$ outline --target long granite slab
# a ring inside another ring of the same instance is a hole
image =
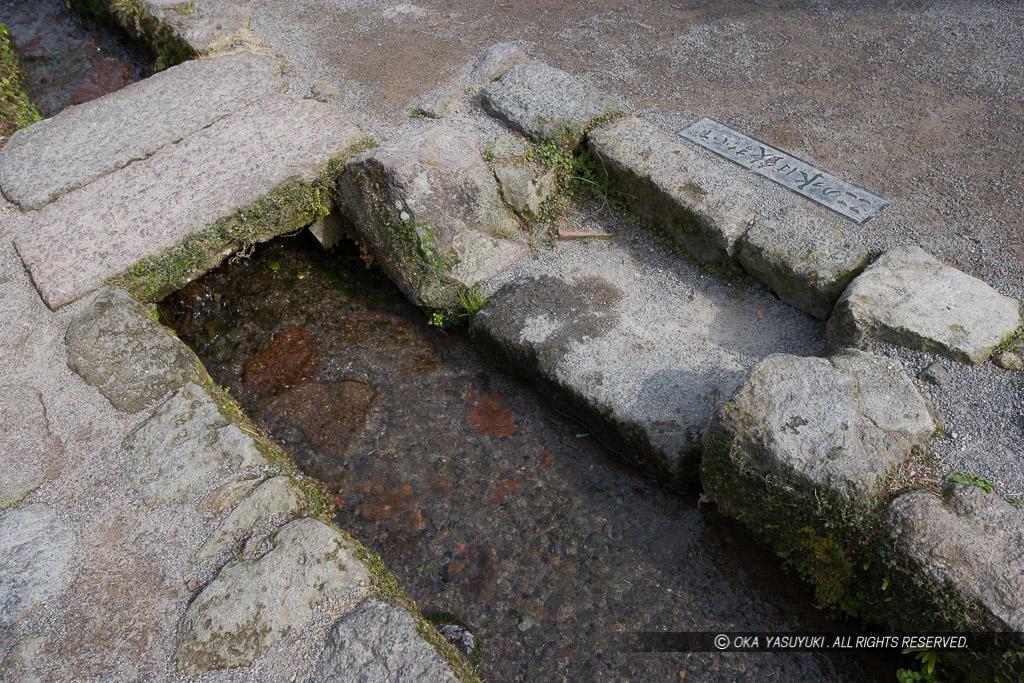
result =
[[[84,185],[133,161],[147,157],[165,145],[175,142],[272,92],[283,92],[286,86],[276,60],[248,53],[241,53],[225,57],[187,62],[103,97],[66,110],[55,116],[16,132],[0,151],[0,191],[23,209],[38,208],[62,194]]]
[[[100,178],[29,215],[18,230],[14,243],[44,301],[52,310],[74,301],[147,256],[154,255],[212,224],[216,220],[248,206],[277,187],[294,180],[313,180],[331,158],[340,156],[363,134],[355,125],[328,110],[322,103],[289,95],[271,94],[173,145],[166,146],[148,158]]]
[[[752,365],[772,352],[814,353],[820,346],[820,325],[757,287],[739,293],[715,278],[702,277],[691,269],[677,272],[680,262],[637,252],[617,242],[580,247],[567,245],[542,261],[521,263],[522,275],[495,293],[474,317],[469,333],[486,352],[540,380],[567,409],[585,421],[589,430],[608,443],[619,445],[630,459],[682,486],[696,484],[699,438],[717,405],[728,398]]]

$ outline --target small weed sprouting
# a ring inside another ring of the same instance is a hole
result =
[[[28,98],[23,86],[17,59],[10,47],[9,32],[4,24],[0,22],[0,100],[2,107],[0,114],[0,139],[7,137],[17,130],[40,120],[40,115]]]
[[[477,287],[472,287],[462,291],[456,296],[456,302],[461,309],[461,317],[470,318],[478,312],[486,302],[488,298],[487,294],[483,292]]]
[[[988,493],[992,493],[994,490],[992,483],[985,478],[979,475],[968,473],[958,472],[947,475],[947,480],[976,487]]]
[[[1001,352],[1006,351],[1020,354],[1024,349],[1024,322],[1014,332],[1009,335],[997,346],[996,351]]]

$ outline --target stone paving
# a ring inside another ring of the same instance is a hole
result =
[[[119,673],[146,678],[251,666],[267,675],[301,671],[325,679],[340,670],[393,679],[451,676],[440,655],[416,634],[414,616],[370,596],[380,588],[357,544],[314,517],[318,504],[303,478],[237,422],[181,351],[182,373],[149,372],[175,352],[147,356],[157,346],[181,344],[157,326],[141,323],[146,311],[126,295],[98,288],[148,258],[158,266],[200,234],[213,234],[197,266],[166,280],[180,285],[244,245],[222,230],[225,220],[246,221],[245,211],[267,196],[307,186],[340,169],[362,137],[358,128],[316,101],[285,93],[267,60],[238,55],[192,62],[20,132],[1,151],[0,191],[29,212],[3,206],[3,345],[11,360],[11,391],[4,394],[4,415],[24,414],[24,428],[0,430],[4,447],[27,457],[0,461],[11,472],[0,517],[0,647],[7,670],[46,669],[58,678]],[[955,359],[980,364],[1021,324],[1019,303],[914,248],[890,250],[871,266],[856,242],[810,240],[821,213],[807,208],[762,221],[741,170],[705,158],[637,116],[606,120],[617,104],[585,80],[534,61],[511,67],[502,56],[481,96],[484,109],[537,143],[589,149],[607,163],[610,182],[631,196],[634,212],[665,229],[673,244],[696,259],[742,265],[784,301],[828,323],[829,352],[821,358],[770,355],[774,341],[803,328],[813,348],[815,321],[760,293],[741,303],[667,284],[660,272],[635,265],[619,247],[610,247],[585,264],[549,260],[553,273],[518,264],[472,324],[475,338],[553,387],[617,438],[651,457],[655,469],[679,484],[701,481],[708,497],[786,554],[814,569],[823,541],[804,529],[861,514],[887,514],[908,611],[889,615],[891,627],[948,627],[956,618],[912,591],[913,576],[952,588],[952,599],[987,625],[1014,625],[1024,594],[999,578],[1020,575],[1020,554],[1002,555],[998,545],[1020,535],[1020,511],[994,496],[947,485],[945,508],[920,491],[891,501],[882,497],[885,477],[935,430],[927,405],[899,366],[845,346],[882,341],[939,351]],[[378,198],[363,186],[365,211],[350,214],[355,230],[378,252],[389,235],[414,253],[440,255],[433,235],[403,211],[450,217],[454,192],[432,193],[425,172],[391,182],[409,193],[386,199],[409,230],[381,230]],[[165,17],[196,49],[245,40],[245,21],[169,17],[167,3],[147,2],[147,11]],[[456,258],[430,267],[449,271],[478,257],[481,229],[459,219],[462,240],[446,237]],[[110,635],[87,630],[73,637],[61,609],[92,620],[109,615]],[[981,523],[986,537],[973,552],[944,553],[934,539],[955,535],[959,549],[972,547],[965,530]],[[74,132],[92,120],[107,126],[95,156]],[[116,591],[99,577],[120,572],[132,589],[151,588],[144,601]],[[80,332],[112,309],[132,324],[112,324],[103,334]],[[176,95],[204,89],[210,106],[173,108]],[[747,331],[767,308],[778,329],[750,338]],[[302,204],[290,226],[323,217],[321,207]],[[148,630],[173,635],[173,650],[161,649],[143,635]],[[496,269],[486,268],[454,285],[487,284]],[[364,622],[380,623],[381,649],[368,642]],[[132,374],[115,378],[110,358],[125,358]],[[776,493],[791,509],[764,516]],[[971,582],[971,562],[984,564],[982,585]],[[84,408],[56,398],[63,383]],[[102,660],[95,655],[111,637],[118,643]],[[771,535],[792,522],[796,531],[782,540]],[[12,240],[26,272],[17,272]],[[368,164],[384,147],[358,158]],[[836,505],[822,511],[819,494]],[[898,394],[903,409],[888,413]],[[77,636],[90,651],[74,650]]]
[[[96,288],[144,258],[163,254],[210,230],[222,240],[205,261],[210,267],[236,249],[215,227],[269,196],[290,198],[348,156],[361,131],[314,101],[287,95],[276,61],[243,53],[183,64],[102,99],[74,108],[16,134],[0,152],[0,189],[26,211],[3,205],[4,272],[2,345],[11,378],[0,396],[0,463],[3,485],[0,489],[0,641],[4,674],[66,680],[109,675],[151,680],[225,669],[228,677],[280,680],[306,670],[315,677],[340,666],[337,653],[318,656],[333,621],[367,604],[389,612],[386,630],[358,632],[364,649],[344,654],[347,673],[392,680],[395,672],[455,680],[447,661],[457,657],[449,645],[443,656],[418,634],[423,619],[371,596],[397,597],[380,588],[385,576],[356,542],[319,519],[327,516],[314,485],[231,411],[192,352],[164,329],[136,299],[120,289]],[[308,225],[307,204],[281,204],[296,215],[261,234],[266,240],[296,220]],[[65,619],[85,619],[85,628],[73,628]]]

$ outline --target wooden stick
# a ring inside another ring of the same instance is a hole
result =
[[[611,238],[619,235],[616,233],[601,232],[597,233],[590,233],[578,231],[566,231],[558,230],[558,239],[565,239],[596,238]]]

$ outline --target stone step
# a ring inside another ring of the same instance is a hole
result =
[[[587,245],[585,256],[565,247],[543,263],[521,262],[522,276],[495,293],[473,319],[470,331],[478,345],[545,384],[604,441],[618,444],[641,465],[684,487],[697,483],[698,438],[718,403],[728,398],[751,366],[768,354],[797,348],[809,354],[820,348],[820,325],[756,287],[742,293],[732,291],[717,278],[679,275],[679,260],[633,252],[626,244],[612,243]]]
[[[102,177],[29,215],[16,228],[15,244],[40,294],[51,309],[56,309],[98,288],[106,278],[119,274],[142,259],[179,244],[185,237],[203,230],[216,221],[250,205],[277,188],[296,181],[312,181],[332,158],[340,157],[363,134],[356,126],[330,111],[321,103],[289,95],[271,94],[175,144],[164,147],[150,157]]]
[[[55,116],[16,132],[0,151],[0,188],[6,197],[24,209],[38,208],[59,196],[139,159],[146,158],[165,145],[175,142],[272,92],[283,92],[286,86],[276,60],[248,53],[240,53],[222,58],[186,62],[103,97],[66,110]]]

